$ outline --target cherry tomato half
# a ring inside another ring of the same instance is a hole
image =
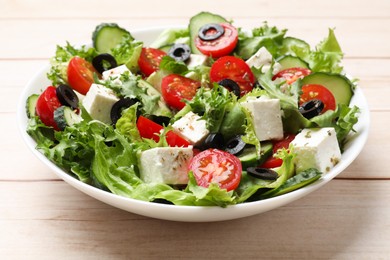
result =
[[[210,183],[214,183],[218,184],[220,188],[225,189],[228,191],[233,190],[237,188],[240,182],[242,173],[242,168],[240,160],[232,154],[216,149],[209,149],[199,153],[193,157],[189,165],[189,168],[193,173],[198,185],[204,187],[208,187]]]
[[[161,63],[162,57],[163,57],[167,55],[164,51],[158,49],[150,48],[142,48],[140,56],[138,62],[139,67],[143,75],[147,77],[148,76],[159,69],[160,61]]]
[[[283,78],[286,80],[287,84],[291,84],[297,80],[298,78],[302,78],[310,74],[311,74],[311,70],[305,68],[293,67],[294,68],[289,68],[278,72],[278,73],[273,76],[272,80],[274,80],[277,78]]]
[[[212,56],[213,58],[217,58],[228,55],[233,51],[237,44],[238,40],[238,33],[236,28],[230,24],[226,23],[222,23],[221,25],[224,29],[224,33],[218,38],[214,40],[209,41],[205,41],[197,37],[195,40],[195,44],[199,51],[208,56]],[[215,33],[215,30],[210,30],[205,34],[211,34]]]
[[[70,60],[67,71],[68,82],[71,87],[78,92],[84,95],[87,93],[91,85],[94,81],[93,75],[97,72],[91,63],[80,57],[76,56]]]
[[[141,116],[140,116],[137,121],[137,127],[141,137],[145,138],[152,139],[156,142],[160,141],[159,140],[159,135],[163,129],[163,126],[160,125],[145,117]],[[174,147],[176,146],[181,147],[187,147],[191,144],[189,142],[178,135],[172,131],[168,131],[166,135],[166,140],[169,146]]]
[[[59,129],[54,119],[54,111],[61,106],[61,104],[56,94],[56,88],[52,86],[49,86],[38,98],[36,105],[36,114],[45,125],[53,127],[55,130],[59,130]]]
[[[329,110],[335,110],[336,108],[336,102],[332,92],[325,87],[321,85],[315,84],[308,84],[303,86],[302,87],[302,94],[300,97],[300,105],[308,101],[313,99],[317,99],[322,101],[324,105],[324,108],[321,113],[323,113]]]
[[[241,96],[251,91],[255,82],[255,78],[249,66],[245,62],[245,61],[240,58],[232,56],[224,56],[215,61],[212,66],[210,70],[210,80],[213,82],[218,82],[222,80],[227,78],[232,80],[236,82],[240,87],[240,92]]]
[[[285,148],[287,149],[288,148],[290,143],[294,140],[295,136],[294,134],[288,134],[281,140],[273,141],[273,154],[274,154],[280,149]],[[279,167],[282,165],[283,161],[282,159],[276,158],[273,156],[272,156],[266,160],[260,167],[263,168],[272,168]]]
[[[201,86],[200,82],[190,79],[176,74],[172,74],[163,78],[161,84],[161,92],[163,97],[165,101],[169,106],[178,110],[182,109],[186,104],[181,100],[185,99],[190,100],[195,96],[197,89]]]

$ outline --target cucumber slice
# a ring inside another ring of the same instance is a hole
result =
[[[323,72],[315,72],[307,76],[302,79],[302,85],[309,84],[318,84],[323,86],[330,90],[334,96],[337,104],[342,104],[349,105],[351,99],[353,95],[353,91],[354,87],[353,83],[346,77],[342,75]]]
[[[39,95],[37,94],[31,94],[33,95],[29,96],[26,102],[26,113],[28,118],[31,118],[35,116],[36,107],[37,101],[39,97]]]
[[[303,57],[310,53],[310,45],[306,42],[300,39],[299,39],[292,37],[287,37],[283,39],[283,47],[280,51],[285,55],[293,55]]]
[[[273,146],[271,142],[263,142],[265,143],[261,143],[260,155],[260,159],[257,158],[256,148],[253,146],[244,149],[244,150],[238,157],[242,164],[242,168],[246,168],[250,166],[256,166],[262,164],[266,159],[272,155],[272,150]]]
[[[226,19],[219,15],[213,14],[209,12],[201,12],[191,18],[189,23],[190,41],[191,52],[195,54],[201,54],[201,53],[197,48],[195,44],[195,40],[198,35],[199,30],[203,25],[211,23],[225,23],[229,22]]]
[[[60,130],[64,130],[66,126],[70,126],[74,124],[78,123],[82,120],[81,116],[75,113],[70,107],[66,106],[61,106],[54,111],[54,119],[57,125]]]
[[[96,27],[92,35],[93,47],[100,53],[111,53],[111,49],[113,48],[121,42],[124,36],[129,35],[131,39],[134,39],[129,32],[125,29],[120,27],[115,23],[102,23]]]
[[[267,159],[273,155],[273,144],[269,141],[265,141],[267,142],[261,142],[260,157],[259,162],[258,160],[258,165],[260,165],[264,163]]]
[[[285,55],[278,59],[277,62],[282,66],[281,70],[298,67],[301,68],[309,68],[309,67],[308,63],[298,57],[290,55]]]

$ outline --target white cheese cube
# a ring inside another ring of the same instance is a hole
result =
[[[246,61],[249,67],[253,67],[259,69],[261,68],[261,71],[264,73],[269,70],[271,66],[273,61],[273,57],[269,51],[264,47],[261,47],[257,52]],[[281,69],[281,65],[279,63],[275,62],[273,68],[273,74],[275,74]]]
[[[188,166],[193,155],[192,147],[157,147],[142,152],[140,156],[140,176],[143,181],[147,183],[157,183],[174,184],[188,184]]]
[[[92,84],[90,88],[82,102],[84,107],[89,114],[92,118],[108,124],[112,123],[110,115],[112,106],[116,103],[119,99],[114,93],[113,91],[109,89],[104,86],[97,84]]]
[[[115,84],[121,84],[120,78],[121,74],[122,74],[127,71],[130,72],[126,65],[123,65],[119,66],[109,70],[103,72],[102,75],[103,80],[107,80],[111,79]]]
[[[281,113],[280,103],[279,99],[271,99],[262,95],[261,97],[254,99],[247,100],[247,101],[242,103],[242,106],[246,108],[251,114],[254,122],[254,126],[256,135],[259,140],[262,141],[274,139],[282,139],[283,135],[282,112]]]
[[[189,69],[194,68],[201,65],[205,65],[207,62],[208,57],[204,55],[198,54],[191,54],[189,59],[186,63],[186,64]]]
[[[334,128],[329,127],[327,128],[303,129],[295,138],[292,142],[296,155],[295,162],[298,173],[309,168],[315,168],[324,173],[328,172],[341,160],[341,154]]]
[[[191,111],[185,115],[180,119],[172,124],[172,126],[177,134],[183,138],[187,140],[192,144],[195,145],[199,143],[209,134],[209,130],[206,127],[206,121],[196,114]]]

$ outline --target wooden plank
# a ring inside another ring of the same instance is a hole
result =
[[[101,0],[95,0],[93,6],[88,0],[74,1],[57,1],[56,4],[49,0],[22,1],[2,0],[2,18],[17,18],[21,17],[38,18],[42,17],[56,19],[82,18],[111,17],[132,17],[153,19],[166,18],[189,17],[201,11],[208,11],[220,14],[229,18],[236,17],[249,17],[254,18],[269,17],[314,18],[357,17],[361,18],[384,17],[389,17],[390,5],[388,1],[378,0],[373,0],[369,2],[361,1],[354,1],[352,5],[350,1],[341,1],[333,0],[310,3],[313,7],[311,13],[307,1],[302,0],[294,1],[273,0],[272,2],[263,0],[259,1],[255,0],[246,0],[239,2],[232,0],[225,0],[222,5],[219,1],[186,1],[185,8],[180,8],[179,12],[177,8],[183,6],[183,2],[179,0],[166,0],[163,5],[159,0],[148,0],[146,9],[144,4],[139,3],[135,4],[131,1],[112,0],[109,4],[105,1]],[[157,6],[159,8],[149,8]]]
[[[80,19],[62,20],[40,19],[20,19],[16,20],[12,19],[6,19],[0,20],[0,33],[7,36],[8,44],[3,46],[0,50],[0,59],[43,58],[48,58],[52,56],[55,50],[57,44],[63,45],[67,40],[73,44],[90,43],[92,33],[96,25],[102,22],[117,22],[122,26],[132,30],[148,27],[176,25],[187,25],[189,17],[185,18],[176,18],[172,19],[162,18],[157,21],[153,19],[117,18],[104,19],[106,18]],[[305,39],[307,42],[313,45],[321,41],[327,34],[328,27],[336,27],[336,33],[346,57],[376,57],[381,58],[390,56],[390,46],[386,44],[385,35],[390,35],[389,19],[379,18],[375,18],[366,20],[358,19],[329,18],[319,19],[296,19],[274,18],[269,20],[269,25],[275,25],[281,28],[289,28],[288,35]],[[235,19],[236,24],[247,28],[260,27],[265,19],[260,16],[260,18],[239,18]]]
[[[0,221],[3,235],[0,236],[0,258],[7,259],[35,258],[56,259],[70,258],[95,259],[125,258],[142,259],[160,259],[168,256],[172,259],[214,259],[222,257],[229,259],[256,259],[260,256],[265,259],[386,259],[390,253],[390,215],[389,196],[390,181],[356,181],[334,180],[322,188],[299,200],[288,205],[263,214],[231,221],[208,223],[192,223],[172,222],[143,217],[119,210],[95,200],[75,190],[62,182],[0,183],[0,197],[3,201],[0,205]]]

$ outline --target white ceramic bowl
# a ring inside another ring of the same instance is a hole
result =
[[[217,207],[183,206],[168,205],[141,201],[122,197],[99,189],[84,183],[76,179],[65,172],[50,161],[42,154],[35,149],[36,143],[26,132],[27,120],[25,109],[26,100],[28,96],[34,93],[39,93],[43,89],[51,84],[45,76],[50,67],[49,64],[37,73],[30,81],[25,88],[22,94],[18,105],[17,118],[20,131],[23,138],[27,145],[36,156],[59,177],[75,188],[101,201],[118,208],[137,214],[155,218],[175,221],[198,222],[220,221],[241,218],[265,212],[282,206],[298,199],[316,190],[331,180],[341,172],[354,161],[363,148],[368,137],[369,123],[370,120],[367,102],[360,88],[358,87],[350,104],[355,104],[360,107],[361,111],[359,121],[354,128],[357,132],[349,141],[343,154],[340,162],[328,173],[315,183],[295,191],[276,197],[260,201],[252,202],[229,206],[226,208]],[[143,30],[132,31],[132,35],[137,39],[145,42],[145,46],[151,43],[164,28],[151,28]]]

